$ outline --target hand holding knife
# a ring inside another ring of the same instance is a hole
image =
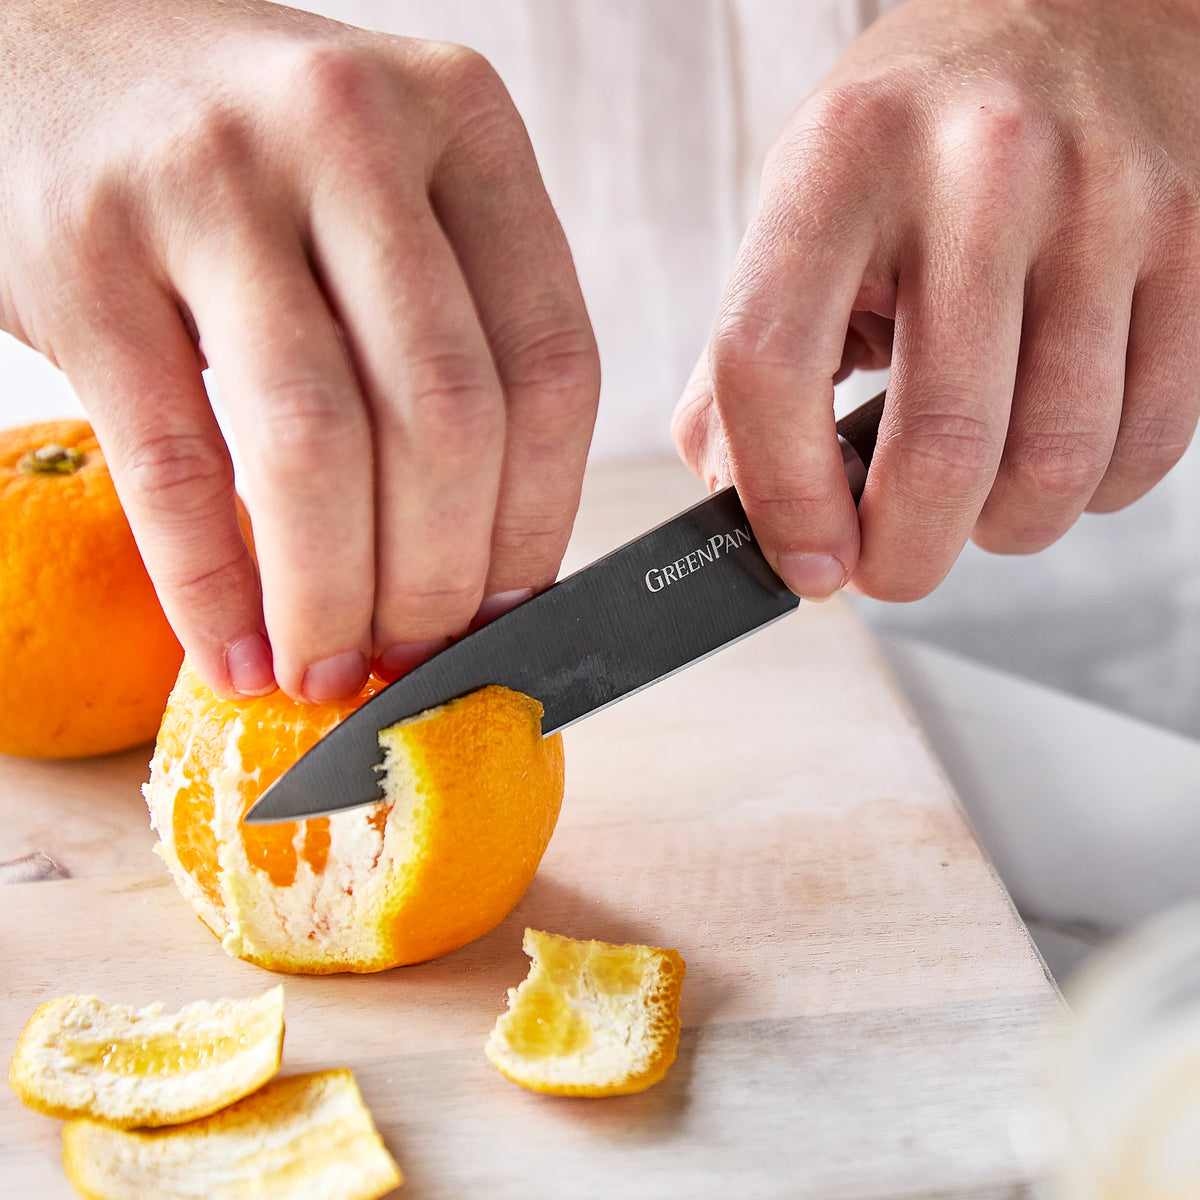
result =
[[[789,613],[800,603],[762,556],[735,489],[725,488],[459,640],[382,690],[315,745],[263,794],[243,819],[252,824],[300,820],[377,802],[382,797],[376,767],[381,759],[379,730],[491,683],[534,696],[543,706],[542,734],[547,736],[698,661]],[[861,496],[874,448],[884,401],[883,393],[837,422],[847,478],[856,503]]]

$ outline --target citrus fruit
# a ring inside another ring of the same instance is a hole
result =
[[[341,1069],[277,1078],[253,1094],[218,1113],[184,1125],[152,1131],[125,1131],[88,1119],[73,1120],[63,1127],[63,1163],[69,1181],[86,1200],[309,1200],[375,1200],[400,1185],[403,1176],[380,1138],[350,1070]]]
[[[108,1005],[93,996],[62,996],[38,1007],[21,1036],[10,1067],[9,1082],[24,1105],[57,1118],[92,1117],[122,1128],[175,1124],[213,1113],[257,1089],[278,1071],[283,1037],[283,991],[279,986],[249,1000],[196,1001],[169,1015],[160,1003],[137,1010],[121,1005]]]
[[[509,993],[509,1009],[498,1018],[484,1051],[504,1077],[532,1091],[556,1095],[603,1096],[640,1092],[661,1079],[675,1058],[680,1029],[678,1006],[686,965],[675,950],[572,939],[527,928],[522,945],[532,961],[527,979]]]
[[[297,703],[278,691],[261,699],[227,700],[214,695],[186,661],[167,705],[145,792],[162,855],[182,892],[230,953],[267,968],[296,972],[374,971],[441,956],[488,932],[512,909],[533,877],[555,826],[563,793],[564,768],[561,736],[541,738],[541,704],[505,688],[487,687],[382,731],[384,799],[377,804],[295,823],[248,827],[240,819],[261,792],[322,735],[382,686],[371,680],[352,702],[322,705]]]
[[[104,458],[88,422],[75,420],[42,423],[0,432],[0,753],[47,758],[95,755],[134,746],[153,739],[183,652],[164,616],[115,493]]]

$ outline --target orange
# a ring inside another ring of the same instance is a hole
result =
[[[218,1113],[186,1124],[143,1132],[121,1130],[91,1119],[70,1120],[63,1128],[63,1160],[66,1174],[76,1192],[87,1200],[264,1200],[377,1200],[402,1184],[402,1174],[383,1143],[350,1070],[336,1069],[274,1079],[256,1092]]]
[[[284,1028],[282,987],[247,1000],[196,1001],[171,1014],[158,1003],[138,1010],[122,1005],[107,1005],[94,996],[62,996],[39,1006],[25,1027],[10,1065],[9,1085],[25,1105],[48,1116],[60,1118],[89,1117],[123,1128],[176,1124],[209,1115],[257,1089],[279,1070]]]
[[[117,498],[104,458],[88,423],[76,420],[43,423],[0,432],[0,753],[46,758],[96,755],[152,740],[183,653],[162,611]]]
[[[381,803],[306,821],[267,826],[245,826],[240,819],[262,791],[319,738],[381,686],[373,680],[348,704],[299,704],[278,691],[264,698],[234,701],[216,697],[185,660],[164,716],[145,793],[162,855],[181,890],[229,953],[268,968],[303,973],[380,970],[441,956],[488,932],[512,909],[532,879],[555,827],[563,793],[564,769],[561,736],[540,737],[541,704],[499,686],[485,688],[382,731],[384,795]]]
[[[617,945],[600,941],[587,941],[526,929],[523,945],[532,962],[527,979],[509,993],[509,1009],[498,1018],[485,1048],[486,1056],[506,1078],[532,1091],[547,1094],[596,1097],[640,1092],[662,1079],[675,1057],[680,1031],[678,1008],[686,966],[677,951],[641,945]]]

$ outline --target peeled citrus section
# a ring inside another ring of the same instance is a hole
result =
[[[279,986],[250,1000],[196,1001],[169,1015],[160,1003],[141,1009],[107,1005],[93,996],[62,996],[38,1007],[22,1033],[10,1067],[9,1083],[21,1101],[32,1109],[57,1118],[92,1117],[123,1128],[162,1126],[208,1115],[252,1092],[275,1074],[279,1067],[283,1034],[283,990]]]
[[[376,1200],[400,1185],[403,1176],[381,1140],[350,1071],[342,1069],[279,1078],[229,1108],[200,1120],[163,1130],[129,1133],[92,1120],[74,1120],[63,1127],[63,1162],[70,1184],[87,1200],[303,1200]]]
[[[597,941],[580,941],[527,928],[522,945],[533,961],[527,979],[509,993],[509,1010],[499,1017],[484,1049],[489,1059],[509,1080],[536,1092],[561,1095],[604,1096],[642,1091],[662,1078],[674,1059],[681,1027],[677,1009],[686,966],[677,951],[638,945],[618,945]]]
[[[295,972],[376,971],[449,953],[494,928],[515,905],[532,879],[555,827],[563,792],[564,769],[561,737],[541,738],[541,705],[528,697],[501,687],[487,687],[382,731],[384,800],[376,805],[297,823],[246,827],[241,818],[259,795],[316,740],[372,695],[380,684],[372,681],[354,701],[340,705],[300,705],[279,692],[256,700],[228,701],[213,694],[185,661],[164,716],[145,794],[162,855],[182,892],[230,953],[267,968]]]

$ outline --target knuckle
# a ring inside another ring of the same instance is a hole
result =
[[[865,155],[874,160],[898,152],[907,140],[914,116],[911,101],[903,89],[897,88],[885,75],[822,89],[808,101],[772,148],[767,159],[767,171],[783,169],[792,174],[797,167],[815,160],[826,162],[855,161]]]
[[[462,111],[480,112],[500,107],[507,109],[510,103],[507,90],[496,70],[485,56],[472,48],[454,43],[442,43],[434,48],[431,57],[431,74],[443,95]]]
[[[357,397],[332,383],[302,379],[276,381],[263,390],[260,399],[257,435],[249,451],[264,474],[296,484],[311,486],[311,480],[325,477],[331,466],[344,465],[348,459],[364,455],[364,416]]]
[[[798,537],[811,540],[815,532],[828,524],[831,497],[805,486],[806,473],[802,472],[783,478],[762,473],[740,471],[736,481],[738,493],[754,523],[772,531],[776,540],[785,543],[793,541]]]
[[[1154,170],[1154,159],[1105,124],[1095,123],[1076,135],[1073,141],[1070,162],[1071,174],[1086,182],[1087,189],[1099,196],[1111,195],[1114,190],[1132,193],[1136,189],[1138,177],[1146,170]]]
[[[920,127],[907,96],[886,79],[873,79],[822,90],[803,106],[766,153],[761,175],[759,207],[755,222],[759,236],[767,238],[778,248],[819,245],[842,234],[879,203],[879,191],[861,188],[862,175],[873,171],[880,181],[907,178]]]
[[[169,142],[157,147],[152,156],[149,186],[168,211],[198,207],[202,212],[223,214],[242,207],[248,180],[255,169],[256,152],[253,133],[245,115],[230,104],[214,100],[191,111],[174,132]]]
[[[711,334],[711,375],[714,394],[718,396],[758,390],[780,371],[792,371],[805,362],[805,352],[811,341],[792,325],[773,314],[756,312],[737,306],[727,306],[718,315]]]
[[[1090,494],[1104,473],[1111,449],[1100,434],[1063,430],[1040,430],[1026,432],[1012,438],[1004,456],[1007,460],[1004,469],[1010,483],[1019,494],[1050,500],[1075,498]]]
[[[494,560],[503,561],[510,572],[516,567],[517,572],[540,576],[547,573],[543,568],[547,568],[551,574],[561,560],[569,535],[569,525],[544,518],[534,523],[527,519],[519,524],[512,521],[498,521],[493,530],[492,555]]]
[[[56,178],[42,196],[43,203],[37,213],[20,213],[20,246],[26,262],[46,264],[36,293],[43,293],[47,322],[52,327],[80,322],[93,323],[113,305],[113,277],[129,277],[131,261],[137,259],[137,245],[133,236],[130,200],[123,186],[107,177]]]
[[[396,615],[394,622],[396,628],[404,629],[412,636],[433,637],[454,635],[461,632],[479,607],[484,593],[482,577],[416,581],[401,581],[389,606]]]
[[[486,58],[478,52],[459,45],[446,44],[436,48],[427,82],[431,117],[444,134],[443,154],[449,159],[470,161],[479,185],[498,188],[531,185],[538,177],[538,169],[524,124],[500,76]]]
[[[1032,93],[1012,83],[992,81],[971,84],[944,112],[937,132],[940,159],[957,193],[956,202],[974,216],[1010,217],[1014,197],[1026,199],[1044,191],[1044,180],[1055,177],[1061,161],[1061,137],[1053,130]]]
[[[1195,428],[1195,422],[1191,414],[1164,408],[1125,417],[1122,422],[1113,456],[1113,464],[1124,470],[1134,469],[1143,476],[1156,481],[1177,464],[1191,443]]]
[[[408,430],[419,441],[436,445],[445,452],[470,451],[482,442],[502,437],[503,413],[495,374],[489,363],[475,355],[453,351],[439,351],[422,355],[410,364],[410,381],[405,400]]]
[[[230,599],[245,596],[252,588],[247,569],[247,562],[245,558],[225,561],[215,565],[186,571],[179,567],[162,572],[160,576],[162,589],[170,593],[172,605],[177,610],[198,613],[216,612],[230,608]]]
[[[388,106],[391,99],[391,88],[385,64],[372,53],[359,45],[318,40],[295,48],[288,69],[290,85],[285,90],[292,119],[298,118],[303,127],[326,133],[332,129],[341,137],[347,130],[372,125]]]
[[[203,510],[216,501],[232,494],[234,485],[233,469],[227,454],[218,451],[209,440],[200,435],[170,434],[145,438],[133,445],[122,458],[122,473],[128,493],[134,503],[142,507],[175,512]]]
[[[123,207],[111,183],[105,180],[71,181],[59,180],[45,195],[46,224],[49,244],[59,243],[66,255],[78,257],[91,248],[103,242],[121,220]]]
[[[998,437],[991,424],[981,415],[958,410],[951,404],[898,412],[897,426],[887,439],[885,444],[890,464],[907,479],[908,488],[930,499],[958,499],[985,490],[993,478],[999,456]]]
[[[595,340],[588,325],[551,320],[538,325],[527,326],[511,332],[501,329],[494,339],[494,348],[505,385],[511,388],[528,388],[546,391],[556,397],[583,397],[592,402],[599,391],[600,367]]]
[[[1010,81],[977,80],[961,90],[944,112],[942,132],[951,148],[987,162],[1005,162],[1022,157],[1032,148],[1041,147],[1044,127],[1039,106],[1035,101],[1031,91]]]

